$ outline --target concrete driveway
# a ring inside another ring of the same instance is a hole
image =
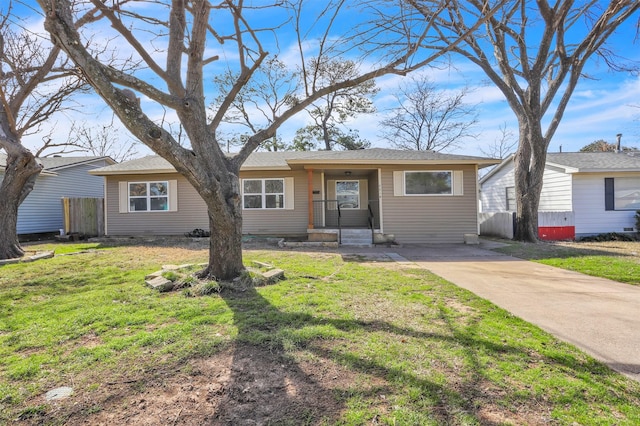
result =
[[[548,331],[560,339],[573,344],[617,371],[640,382],[640,287],[589,276],[500,254],[487,249],[486,242],[479,246],[463,245],[418,246],[395,248],[353,249],[342,248],[342,252],[365,254],[369,252],[383,253],[397,262],[405,262],[410,266],[419,266],[507,310],[513,314]]]

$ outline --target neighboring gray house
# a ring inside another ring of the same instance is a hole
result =
[[[104,197],[104,182],[102,178],[90,175],[89,171],[116,163],[111,157],[97,156],[90,157],[53,157],[37,158],[38,162],[44,167],[37,179],[33,190],[21,205],[18,211],[17,234],[29,234],[58,232],[64,225],[63,213],[61,201],[62,197]],[[0,182],[3,178],[6,161],[5,153],[0,153]]]
[[[243,230],[244,234],[283,236],[308,236],[311,241],[345,239],[347,234],[361,230],[367,240],[388,238],[393,234],[397,243],[462,243],[468,233],[476,237],[478,230],[477,168],[497,164],[497,160],[485,158],[420,151],[404,151],[377,148],[353,151],[277,152],[257,152],[252,154],[240,170],[243,209]],[[109,235],[180,235],[197,228],[208,229],[206,205],[191,185],[162,157],[151,156],[94,170],[90,174],[105,177],[105,233]]]
[[[635,212],[640,209],[640,152],[579,152],[577,153],[548,153],[544,175],[539,208],[539,212],[569,212],[566,223],[559,223],[555,225],[541,226],[541,233],[567,238],[579,238],[584,236],[614,232],[620,233],[637,231],[635,227]],[[515,211],[514,171],[513,156],[504,161],[480,180],[481,188],[481,209],[482,213]],[[559,228],[554,230],[544,228]]]

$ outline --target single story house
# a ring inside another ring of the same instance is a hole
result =
[[[88,174],[89,171],[116,163],[108,156],[62,157],[50,157],[36,158],[44,168],[37,179],[33,190],[19,207],[18,211],[17,230],[18,234],[58,233],[64,226],[63,210],[61,201],[62,197],[104,197],[104,179],[99,177]],[[0,182],[3,180],[6,163],[6,157],[5,153],[0,153]]]
[[[497,164],[498,160],[485,158],[423,151],[407,151],[375,148],[351,151],[277,152],[254,152],[243,165],[240,173],[243,210],[243,234],[308,237],[312,241],[330,241],[336,236],[345,245],[348,230],[362,230],[360,243],[371,243],[372,239],[394,239],[399,243],[463,243],[466,235],[478,236],[478,168]],[[198,228],[209,229],[205,204],[191,185],[165,160],[157,156],[149,156],[90,171],[93,175],[105,177],[105,219],[107,235],[180,235]]]
[[[548,153],[547,156],[539,207],[540,217],[539,223],[540,237],[544,239],[571,239],[604,233],[625,233],[635,232],[635,212],[640,210],[640,152],[578,152],[576,153]],[[514,165],[513,157],[509,157],[480,179],[481,191],[481,209],[482,213],[497,212],[515,212]],[[543,223],[545,212],[564,212],[564,223]]]

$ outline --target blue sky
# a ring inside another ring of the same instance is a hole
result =
[[[600,139],[613,142],[617,133],[623,133],[622,144],[640,148],[640,77],[627,73],[612,73],[605,64],[594,57],[586,70],[589,75],[589,79],[581,79],[549,148],[549,152],[557,152],[561,147],[564,152],[577,151],[583,146]],[[454,57],[455,69],[424,69],[418,72],[427,75],[440,89],[456,91],[466,86],[470,92],[465,100],[477,110],[479,122],[475,130],[478,139],[466,141],[456,149],[447,152],[460,154],[481,155],[480,147],[494,142],[500,135],[500,128],[505,127],[517,136],[517,123],[514,115],[499,90],[487,82],[486,76],[473,64]],[[375,98],[377,114],[359,116],[348,125],[352,128],[357,129],[362,137],[368,140],[376,147],[391,147],[387,140],[381,139],[378,124],[393,105],[393,95],[403,78],[398,76],[386,76],[377,81],[380,91]],[[46,126],[52,129],[56,138],[66,138],[66,132],[70,125],[69,120],[89,121],[99,126],[110,122],[111,112],[100,99],[92,95],[84,95],[76,99],[82,106],[83,114],[71,113],[60,114]],[[640,61],[640,50],[638,42],[634,42],[636,35],[635,21],[626,24],[610,41],[611,47],[630,59]],[[309,123],[308,116],[304,112],[297,115],[280,129],[279,134],[284,140],[291,140],[297,129]],[[23,143],[33,149],[40,145],[42,135],[33,135],[24,138]],[[288,40],[281,40],[279,46],[282,51],[288,50]],[[232,59],[234,52],[230,50],[223,53],[222,59]],[[146,147],[140,146],[138,150],[141,154],[151,153]],[[28,24],[35,30],[39,24],[35,19]],[[124,130],[118,133],[122,137],[126,134]]]

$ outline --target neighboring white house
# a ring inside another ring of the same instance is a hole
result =
[[[572,218],[573,223],[559,224],[556,226],[566,228],[557,234],[567,237],[576,238],[610,232],[622,233],[635,231],[635,212],[640,210],[640,152],[580,152],[578,153],[548,153],[544,175],[539,208],[539,212],[569,212],[568,218]],[[481,212],[515,212],[514,167],[513,157],[509,157],[480,180]]]
[[[104,180],[100,177],[89,175],[89,171],[98,168],[114,164],[114,160],[109,157],[99,156],[89,157],[53,157],[37,158],[37,160],[44,168],[37,179],[33,190],[21,205],[18,211],[17,234],[29,234],[57,232],[64,226],[63,212],[61,198],[66,197],[104,197]],[[6,163],[6,157],[5,153],[0,153],[0,183],[4,176],[4,170]]]

